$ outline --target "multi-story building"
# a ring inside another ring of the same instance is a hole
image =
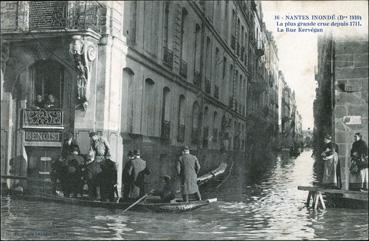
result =
[[[2,140],[2,171],[6,174],[31,177],[35,179],[47,180],[51,161],[58,158],[65,132],[73,132],[83,154],[87,154],[90,144],[89,131],[97,131],[109,141],[113,160],[117,162],[119,188],[122,167],[128,150],[141,149],[142,155],[154,173],[149,177],[151,185],[156,185],[163,174],[175,175],[174,166],[183,145],[188,145],[199,158],[204,171],[211,169],[221,161],[219,153],[228,153],[233,160],[244,160],[246,148],[246,126],[248,91],[251,85],[257,92],[260,86],[264,92],[267,80],[264,53],[262,14],[260,2],[252,1],[68,1],[58,2],[50,1],[35,1],[1,2],[1,13],[2,67],[1,72]],[[59,102],[58,108],[51,110],[37,110],[32,107],[36,97],[40,95],[46,98],[47,94],[53,94]],[[269,74],[275,77],[276,47],[272,47]],[[252,106],[262,105],[254,101]]]
[[[321,153],[323,150],[323,139],[326,134],[332,135],[333,140],[338,146],[338,153],[341,170],[342,188],[347,189],[350,187],[359,187],[360,181],[351,174],[349,170],[351,159],[349,154],[351,149],[354,133],[359,132],[363,135],[363,139],[367,142],[368,138],[368,36],[342,37],[336,35],[328,34],[318,38],[318,64],[315,78],[318,85],[316,91],[316,98],[314,102],[314,148],[316,153]],[[317,157],[316,163],[320,171],[317,176],[322,176],[324,162]]]

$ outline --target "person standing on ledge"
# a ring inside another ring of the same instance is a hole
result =
[[[354,137],[355,141],[352,145],[351,154],[351,158],[356,161],[356,162],[360,176],[361,182],[361,190],[368,190],[368,146],[364,140],[362,140],[362,135],[359,133],[355,133]]]
[[[323,178],[322,182],[324,187],[335,188],[337,188],[337,175],[338,153],[338,146],[334,143],[332,142],[332,138],[329,134],[324,137],[324,141],[325,145],[323,150],[324,150],[321,154],[322,158],[324,162],[324,167]]]
[[[194,194],[196,194],[198,200],[201,200],[201,196],[197,183],[197,173],[198,175],[200,169],[200,165],[198,160],[196,156],[190,154],[189,147],[185,146],[181,155],[177,163],[177,170],[179,177],[180,175],[181,181],[182,193],[184,201],[187,202],[189,201],[189,195]]]

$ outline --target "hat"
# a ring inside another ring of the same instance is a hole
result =
[[[326,134],[324,138],[329,140],[333,140],[332,139],[331,135],[327,134],[327,136]]]
[[[188,149],[190,148],[186,145],[187,146],[184,146],[183,150],[186,151],[190,150]]]
[[[129,149],[128,156],[133,156],[133,152],[130,150]]]
[[[159,177],[162,178],[166,181],[170,181],[171,179],[172,178],[168,175],[164,175]]]
[[[93,131],[89,133],[89,137],[92,137],[97,135],[97,133]]]
[[[69,139],[73,137],[74,136],[73,133],[69,132],[67,133],[66,134],[66,138]]]
[[[136,149],[138,150],[134,150],[133,155],[140,155],[140,150]]]

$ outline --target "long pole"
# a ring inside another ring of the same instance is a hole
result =
[[[148,193],[143,196],[135,202],[129,206],[129,207],[124,210],[123,209],[123,213],[127,211],[138,204],[139,203],[141,202],[148,196],[152,193],[152,191]]]

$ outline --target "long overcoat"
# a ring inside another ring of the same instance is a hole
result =
[[[198,160],[196,156],[189,154],[183,154],[179,159],[177,163],[177,171],[181,178],[182,192],[184,194],[193,194],[197,192],[198,192],[197,177],[197,175],[200,169],[200,165]]]

